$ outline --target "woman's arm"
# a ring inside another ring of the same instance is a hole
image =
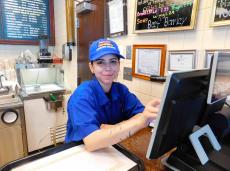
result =
[[[128,120],[122,122],[114,125],[102,125],[100,130],[95,131],[83,139],[85,146],[88,151],[93,151],[99,149],[104,148],[117,143],[131,136],[141,129],[147,127],[150,122],[154,119],[156,118],[160,101],[158,100],[151,100],[146,106],[144,111],[134,116]]]

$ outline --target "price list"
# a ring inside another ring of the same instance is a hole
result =
[[[0,39],[5,40],[38,40],[38,36],[42,34],[50,35],[50,21],[49,4],[49,0],[32,0],[34,1],[28,0],[0,0],[1,14],[1,18],[0,20],[1,24],[1,28]]]

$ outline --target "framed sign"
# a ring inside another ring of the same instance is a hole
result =
[[[215,50],[206,50],[205,53],[205,66],[203,67],[207,68],[210,68],[211,60],[214,55]]]
[[[107,0],[107,4],[108,22],[108,36],[111,37],[115,37],[128,34],[127,33],[127,0]]]
[[[211,26],[215,26],[228,25],[230,24],[230,0],[214,0],[213,3],[212,11]]]
[[[196,57],[196,50],[181,50],[183,51],[177,50],[179,51],[169,51],[169,61],[168,70],[171,71],[181,71],[195,69]]]
[[[155,76],[164,76],[165,63],[166,55],[166,45],[133,45],[132,62],[132,69],[133,67],[132,73],[133,77],[142,78],[140,79],[150,80],[150,76],[154,75]]]
[[[7,1],[9,0],[0,0],[0,40],[0,44],[11,44],[34,45],[39,45],[39,35],[48,35],[49,41],[49,45],[55,45],[55,41],[54,10],[54,0],[41,0],[31,1],[13,0]]]
[[[198,4],[198,0],[158,0],[160,1],[152,0],[136,0],[135,8],[136,8],[134,16],[134,33],[153,32],[169,31],[182,30],[187,30],[192,29],[194,28],[197,12]]]
[[[214,49],[210,50],[205,50],[205,58],[204,67],[206,68],[210,68],[211,62],[211,60],[214,55],[214,54],[216,51],[221,52],[230,52],[230,49]]]

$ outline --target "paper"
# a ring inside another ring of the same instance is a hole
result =
[[[160,76],[160,65],[161,49],[136,49],[136,73],[141,74],[148,75],[146,76],[156,75]]]
[[[191,54],[187,53],[189,54],[184,53],[186,54],[174,53],[176,54],[170,54],[170,70],[180,70],[184,71],[185,70],[189,70],[193,69],[194,64],[193,62],[194,58],[194,54]]]
[[[123,0],[114,0],[109,2],[108,1],[109,11],[109,18],[110,34],[112,34],[122,32],[124,31],[124,22],[123,5]]]
[[[113,147],[109,147],[104,149],[93,152],[87,152],[84,147],[84,145],[78,145],[80,146],[73,147],[71,148],[60,152],[29,163],[25,164],[14,169],[11,170],[14,171],[61,171],[66,170],[71,171],[71,170],[98,171],[121,171],[128,170],[136,165],[136,163],[131,160],[121,153],[114,148]]]

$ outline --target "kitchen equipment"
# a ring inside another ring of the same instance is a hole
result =
[[[16,64],[16,71],[19,83],[21,87],[21,91],[20,95],[22,98],[24,104],[25,114],[26,130],[28,147],[28,151],[30,152],[44,148],[53,145],[57,142],[64,142],[65,131],[63,131],[58,140],[54,140],[55,134],[52,132],[58,132],[59,127],[65,127],[67,119],[66,113],[64,108],[65,104],[66,95],[68,92],[64,87],[64,72],[61,65],[57,65],[44,63],[42,64]]]
[[[58,64],[50,64],[45,63],[41,64],[16,64],[16,72],[19,85],[20,84],[22,92],[21,93],[23,97],[30,96],[34,96],[32,95],[38,94],[57,91],[58,92],[65,92],[66,90],[64,87],[64,70],[62,70],[62,65]]]
[[[26,135],[25,126],[24,113],[23,104],[21,100],[18,96],[11,94],[7,95],[1,95],[0,98],[0,138],[1,136],[0,145],[0,166],[2,166],[7,163],[14,160],[21,158],[27,155],[27,148]]]

